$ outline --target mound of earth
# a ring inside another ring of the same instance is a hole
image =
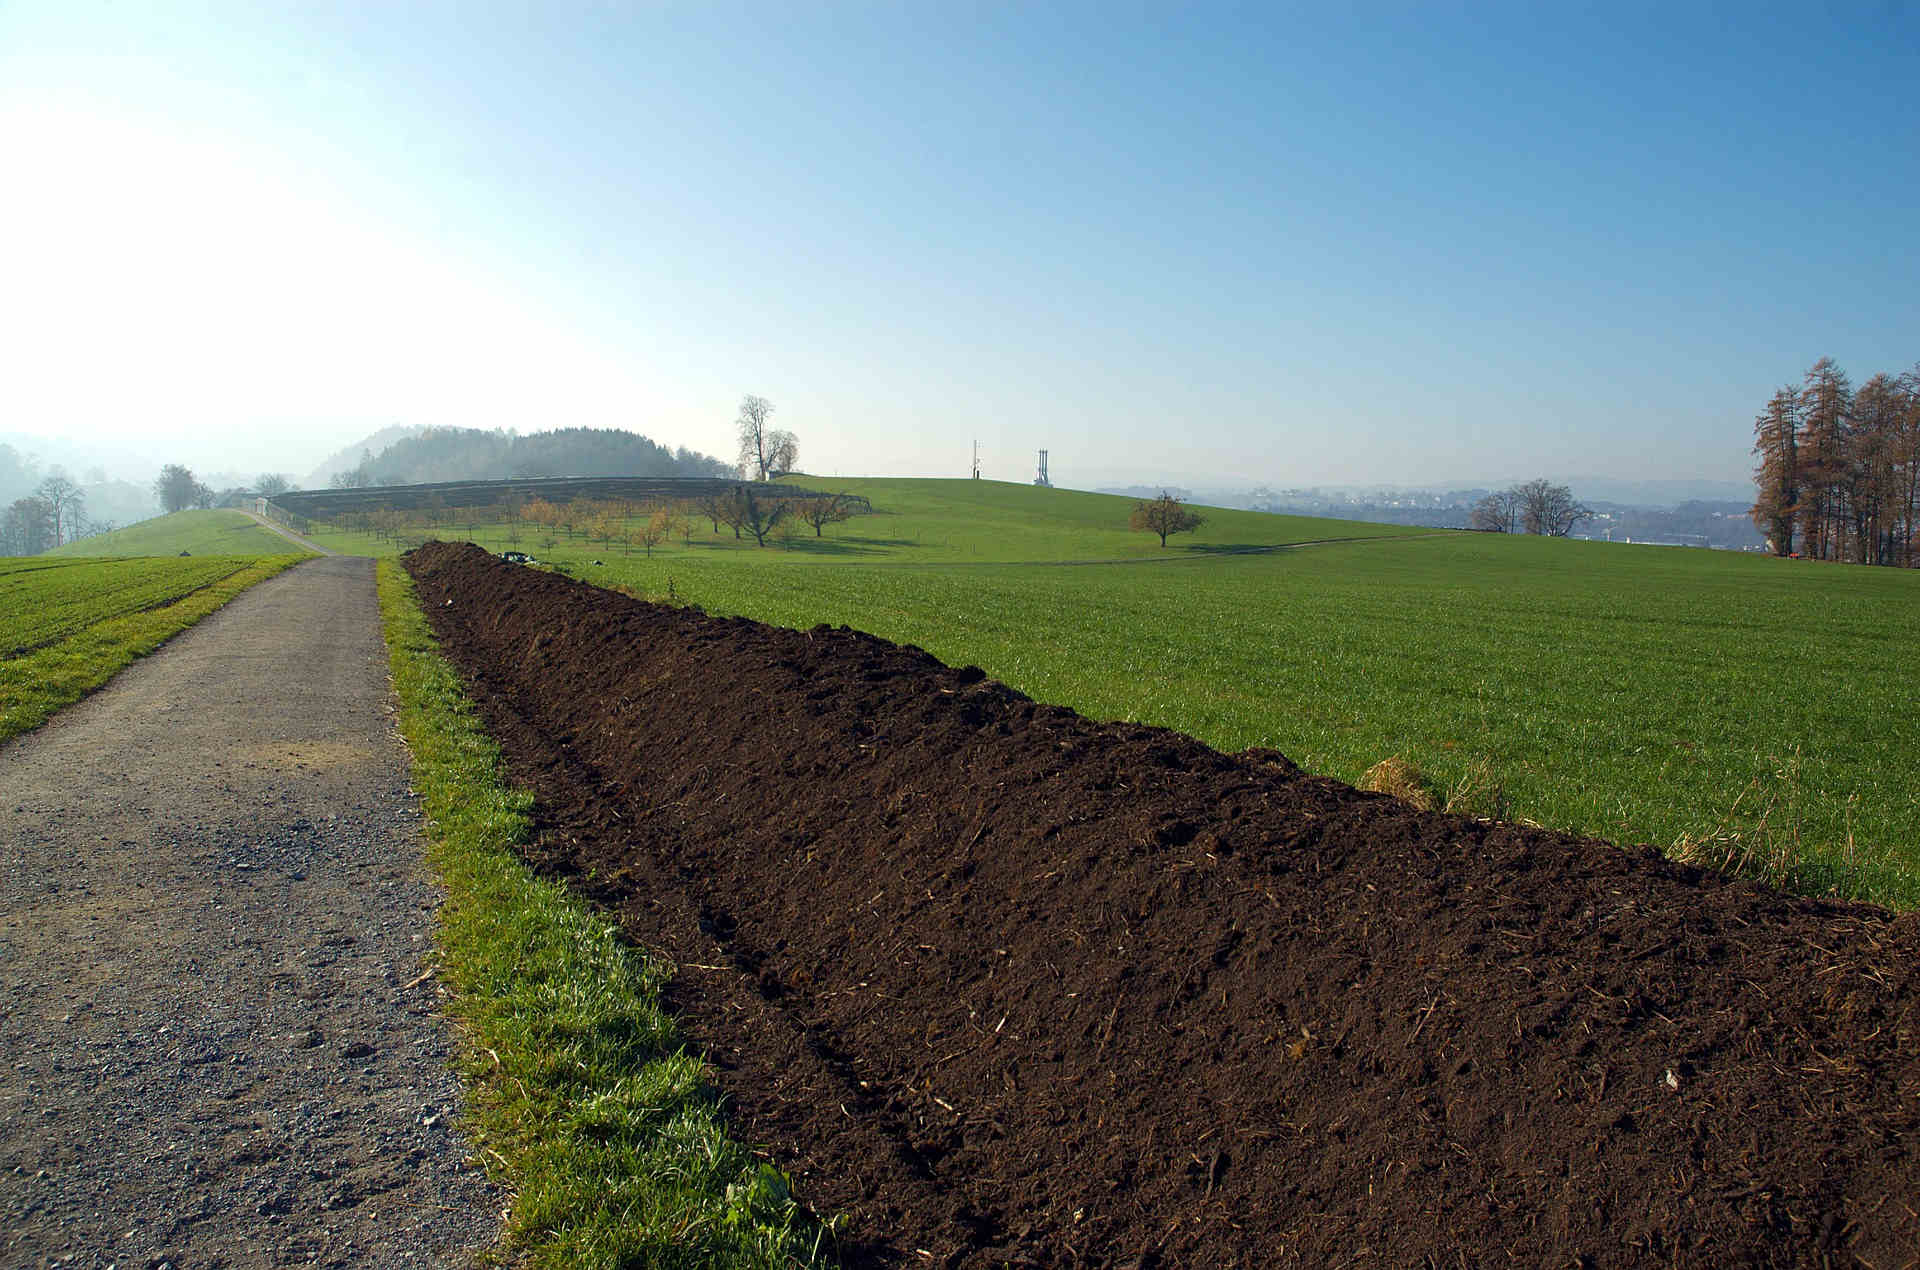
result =
[[[1167,730],[1092,722],[925,654],[846,629],[785,630],[641,602],[437,543],[407,557],[427,612],[541,811],[537,864],[569,875],[637,940],[676,958],[675,1006],[716,1067],[741,1133],[770,1149],[819,1210],[847,1214],[849,1264],[1194,1266],[1379,1265],[1909,1265],[1920,1246],[1919,917],[1786,896],[1596,841],[1430,813],[1304,773],[1271,751],[1226,755]]]

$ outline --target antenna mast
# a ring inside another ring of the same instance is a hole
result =
[[[1048,471],[1048,451],[1041,448],[1038,452],[1038,470],[1037,475],[1033,483],[1037,486],[1044,487],[1051,487]]]
[[[979,444],[976,439],[973,443],[972,474],[972,479],[979,480],[980,478]]]

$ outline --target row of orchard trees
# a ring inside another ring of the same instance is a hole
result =
[[[483,526],[503,526],[508,543],[517,544],[529,529],[546,548],[565,538],[643,548],[649,556],[654,548],[676,537],[689,546],[704,521],[716,536],[730,529],[737,540],[752,539],[759,547],[804,525],[822,537],[825,526],[848,520],[864,503],[844,495],[784,497],[742,485],[684,500],[571,500],[559,503],[536,497],[491,505],[449,508],[431,502],[412,509],[389,507],[338,515],[333,521],[341,528],[393,540],[427,537],[434,529],[463,527],[471,534]]]
[[[1920,563],[1920,366],[1899,376],[1878,373],[1856,389],[1832,358],[1822,358],[1810,368],[1799,385],[1782,386],[1755,421],[1756,497],[1751,516],[1777,555],[1802,555],[1817,559],[1910,567]]]

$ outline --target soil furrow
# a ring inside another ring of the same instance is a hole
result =
[[[408,558],[448,654],[468,673],[516,768],[545,798],[542,864],[581,877],[635,938],[683,958],[680,992],[749,1138],[769,1142],[820,1207],[845,1211],[868,1259],[947,1264],[1227,1265],[1551,1262],[1603,1265],[1902,1265],[1920,1245],[1917,1160],[1920,918],[1789,897],[1600,842],[1432,814],[1302,773],[1275,754],[1225,755],[1156,728],[1095,724],[925,655],[847,630],[788,631],[646,604],[438,543]],[[843,1128],[870,1108],[913,1184],[873,1179],[874,1139]],[[795,1026],[824,1066],[818,1085],[782,1083]],[[725,949],[697,968],[684,965],[687,921]],[[752,996],[795,1024],[759,1027]],[[850,1080],[864,1101],[843,1109],[837,1096]]]

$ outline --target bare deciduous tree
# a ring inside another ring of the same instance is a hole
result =
[[[781,475],[795,470],[797,466],[797,439],[792,432],[781,430],[776,430],[769,434],[771,445],[768,475]]]
[[[772,475],[792,470],[797,462],[797,440],[791,432],[771,428],[769,421],[775,406],[763,397],[748,395],[742,399],[736,423],[739,439],[739,462],[743,478],[764,482]]]
[[[1505,533],[1510,531],[1510,517],[1501,494],[1488,494],[1473,504],[1468,515],[1468,529],[1480,532]]]
[[[1137,503],[1129,518],[1129,528],[1157,533],[1163,548],[1169,535],[1193,530],[1205,523],[1205,517],[1189,509],[1166,491],[1156,499]]]
[[[821,537],[824,524],[839,523],[850,519],[852,511],[845,498],[840,495],[829,495],[805,500],[797,504],[797,513],[801,520],[815,528],[817,537]]]
[[[85,509],[85,494],[82,487],[57,466],[35,489],[35,495],[47,504],[52,516],[54,547],[79,537]]]
[[[767,538],[780,523],[785,520],[793,505],[790,500],[771,498],[756,494],[750,486],[742,485],[735,488],[730,498],[727,522],[734,527],[738,537],[742,531],[753,536],[758,546],[764,546]]]
[[[710,520],[713,533],[717,535],[726,517],[728,497],[725,493],[714,492],[700,495],[692,501],[692,507],[700,515]]]
[[[1522,526],[1528,534],[1565,537],[1582,521],[1592,517],[1592,510],[1574,499],[1568,486],[1552,484],[1543,477],[1513,487],[1512,492],[1518,499]]]

